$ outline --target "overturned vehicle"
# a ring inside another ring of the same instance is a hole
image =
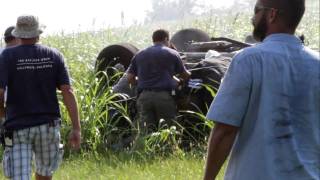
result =
[[[191,76],[189,80],[176,89],[176,100],[179,112],[176,122],[178,127],[181,131],[181,140],[182,144],[190,144],[190,142],[197,143],[204,140],[209,135],[210,129],[210,124],[204,117],[219,87],[220,82],[226,71],[230,63],[232,58],[237,52],[243,48],[250,46],[250,44],[245,43],[226,38],[210,38],[208,34],[198,29],[183,29],[174,34],[170,40],[180,54],[185,67],[191,72]],[[96,71],[104,71],[108,76],[112,76],[120,72],[124,73],[129,66],[132,58],[139,50],[134,45],[126,43],[120,43],[105,47],[99,54],[96,63]],[[135,89],[129,86],[125,73],[123,76],[118,78],[112,78],[109,82],[113,87],[113,91],[117,93],[122,93],[126,95],[122,102],[127,103],[129,113],[132,121],[137,118],[137,112],[135,108],[135,98],[137,94]],[[116,123],[118,127],[128,133],[127,128],[132,128],[132,124],[124,119]],[[131,135],[126,133],[116,138],[125,138]],[[112,113],[113,118],[117,115],[116,111]]]

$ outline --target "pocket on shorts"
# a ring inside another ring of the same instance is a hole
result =
[[[47,142],[50,143],[59,143],[61,138],[60,135],[60,127],[58,126],[52,127],[48,126],[49,130],[47,134]]]
[[[12,149],[10,148],[6,148],[3,154],[2,167],[3,165],[3,172],[4,176],[8,178],[12,177],[13,170],[12,167],[12,159],[11,155]]]
[[[63,159],[64,150],[63,148],[63,144],[59,144],[59,146],[56,156],[55,160],[52,165],[51,167],[51,171],[56,171],[60,165]]]
[[[27,143],[28,138],[27,140],[28,136],[29,138],[29,131],[31,130],[27,129],[21,129],[23,130],[14,131],[13,138],[14,136],[13,140],[14,138],[15,143]]]

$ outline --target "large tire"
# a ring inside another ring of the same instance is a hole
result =
[[[184,52],[188,51],[188,44],[194,42],[206,42],[210,41],[210,39],[209,35],[205,32],[201,30],[192,28],[188,28],[190,29],[184,29],[179,31],[172,36],[171,40],[172,44],[176,47],[178,51]]]
[[[97,59],[95,66],[95,70],[98,71],[104,71],[109,67],[114,67],[115,65],[120,63],[126,69],[129,67],[131,60],[136,53],[138,52],[138,48],[137,48],[131,44],[127,43],[118,43],[120,44],[115,44],[108,46],[101,51],[98,56]],[[109,72],[108,75],[110,75]]]
[[[138,48],[128,43],[118,43],[120,44],[115,44],[105,47],[98,55],[95,65],[95,72],[106,71],[107,77],[103,76],[101,72],[98,74],[98,78],[102,78],[98,88],[100,89],[98,94],[102,94],[107,89],[111,86],[113,86],[117,83],[120,76],[113,77],[117,72],[122,71],[124,72],[129,66],[131,62],[131,60],[138,51]],[[115,150],[124,149],[130,145],[128,140],[132,137],[133,124],[125,118],[123,117],[121,112],[116,107],[112,107],[106,106],[108,113],[108,123],[114,127],[108,135],[104,140],[106,143],[106,148],[111,148]],[[116,100],[120,101],[124,107],[129,107],[129,114],[131,119],[134,119],[135,114],[135,101],[126,99],[125,97],[119,96]],[[122,69],[116,66],[122,65]]]

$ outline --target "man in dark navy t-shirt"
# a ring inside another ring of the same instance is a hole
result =
[[[137,106],[139,114],[140,125],[140,129],[145,133],[155,130],[158,126],[160,119],[164,120],[170,124],[175,119],[177,108],[171,93],[177,86],[179,81],[174,75],[179,75],[180,79],[186,80],[191,75],[185,68],[177,51],[169,48],[169,32],[162,29],[155,31],[152,36],[154,45],[141,51],[133,58],[130,66],[127,72],[127,76],[130,84],[135,84],[137,79],[137,86],[139,94],[137,102]]]
[[[5,135],[5,150],[3,160],[4,175],[9,178],[14,179],[30,179],[31,175],[31,161],[34,153],[36,169],[36,179],[51,179],[53,172],[57,169],[62,157],[62,146],[60,143],[60,113],[57,95],[57,88],[61,91],[64,102],[71,118],[73,127],[69,137],[70,146],[76,149],[80,147],[80,125],[76,100],[70,85],[70,80],[67,69],[65,65],[63,57],[57,50],[38,44],[39,36],[42,32],[39,26],[38,18],[30,15],[18,17],[17,23],[12,35],[20,39],[20,45],[5,49],[0,56],[0,118],[5,116],[4,128],[7,133]],[[7,100],[4,106],[4,90],[7,86]]]

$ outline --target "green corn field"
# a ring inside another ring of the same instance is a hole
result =
[[[62,32],[41,38],[41,43],[57,49],[63,54],[71,73],[73,87],[77,98],[82,128],[82,150],[74,153],[66,148],[65,153],[67,159],[57,173],[56,179],[201,179],[203,170],[206,147],[206,138],[197,143],[191,145],[187,152],[179,147],[179,131],[172,127],[163,129],[149,137],[141,137],[131,148],[127,148],[120,151],[115,151],[107,145],[111,141],[115,141],[117,129],[113,124],[120,118],[133,126],[135,120],[130,118],[128,111],[128,104],[117,101],[124,95],[113,93],[108,80],[122,76],[116,73],[115,77],[108,77],[101,71],[99,79],[94,69],[97,56],[102,49],[109,45],[122,42],[130,43],[141,49],[151,45],[151,33],[156,29],[161,28],[168,29],[171,35],[184,28],[198,28],[208,33],[212,37],[228,37],[236,40],[243,41],[247,35],[251,34],[252,28],[250,20],[252,12],[238,12],[230,10],[228,11],[213,12],[210,15],[177,22],[165,22],[143,25],[136,25],[128,27],[104,29],[100,31],[69,33]],[[297,30],[297,35],[304,35],[307,47],[320,51],[320,30],[319,3],[308,4],[303,20]],[[62,129],[62,136],[65,144],[72,124],[61,101],[61,109],[63,122]],[[213,123],[205,119],[205,114],[188,112],[201,118],[205,124],[212,128]],[[115,110],[119,115],[114,120],[110,110]],[[222,179],[223,173],[222,171],[218,179]],[[4,178],[0,172],[0,179]]]

